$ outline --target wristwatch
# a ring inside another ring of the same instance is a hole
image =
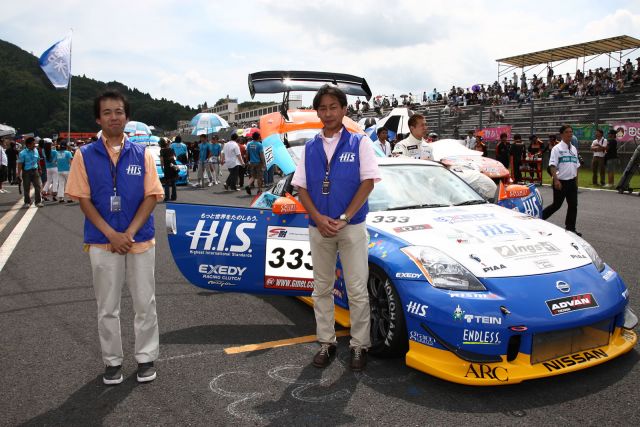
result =
[[[345,214],[347,213],[344,213],[339,216],[339,220],[345,221],[348,225],[350,222],[350,218]]]

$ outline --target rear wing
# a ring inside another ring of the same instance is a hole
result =
[[[316,91],[325,84],[332,84],[336,86],[344,92],[349,95],[366,97],[367,100],[371,99],[372,93],[365,79],[351,75],[345,74],[326,72],[304,71],[263,71],[249,74],[248,79],[249,90],[252,98],[258,93],[287,93],[293,91]]]

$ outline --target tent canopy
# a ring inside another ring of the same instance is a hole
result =
[[[496,62],[511,65],[519,68],[558,61],[590,56],[640,48],[640,40],[629,36],[624,35],[615,37],[551,49],[530,53],[522,54],[496,60]]]

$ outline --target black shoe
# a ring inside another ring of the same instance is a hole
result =
[[[567,228],[567,231],[569,231],[575,234],[580,237],[582,237],[582,233],[579,232],[575,230],[568,230]]]
[[[156,379],[156,370],[153,362],[148,362],[144,363],[138,363],[137,380],[139,382],[150,382]]]
[[[250,186],[246,186],[245,189],[248,195],[252,195],[252,192]]]
[[[313,359],[313,366],[320,368],[325,368],[330,364],[336,353],[336,345],[332,344],[322,343],[320,350],[316,354]]]
[[[366,360],[367,350],[364,348],[359,347],[357,348],[351,348],[351,358],[350,367],[352,371],[356,372],[360,372],[365,368],[366,364]]]
[[[229,188],[227,184],[225,184],[223,185],[223,186],[226,192],[227,190],[228,192]]]
[[[123,379],[122,369],[121,365],[117,366],[106,366],[105,371],[103,375],[103,383],[107,385],[116,385],[122,383]]]

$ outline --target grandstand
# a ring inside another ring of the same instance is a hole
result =
[[[430,130],[438,133],[441,138],[464,138],[468,130],[479,130],[489,127],[508,125],[512,126],[512,135],[519,132],[526,141],[529,134],[535,134],[546,140],[548,135],[556,133],[561,124],[593,124],[599,126],[621,121],[640,122],[640,86],[627,83],[622,93],[583,97],[581,102],[566,93],[561,93],[561,99],[535,99],[523,104],[512,102],[495,106],[478,104],[458,107],[458,112],[448,114],[443,111],[444,103],[425,105],[412,105],[411,110],[425,115]],[[640,47],[640,40],[626,36],[622,36],[624,44],[619,37],[516,56],[511,58],[505,58],[497,61],[512,60],[525,66],[550,65],[547,61],[540,64],[539,60],[549,61],[554,58],[565,61],[580,52],[596,55],[605,54],[621,63],[624,58]],[[620,153],[623,166],[635,148],[635,144],[621,144]],[[591,153],[589,149],[592,140],[582,140],[580,144],[580,151],[589,163]],[[495,111],[500,108],[504,114],[504,120],[489,122],[491,107]],[[376,113],[371,110],[351,118],[376,117]],[[622,51],[613,50],[617,46],[628,51],[623,57]],[[619,60],[610,54],[619,52]],[[617,44],[606,43],[613,39]],[[493,149],[493,144],[489,144],[489,151]]]

